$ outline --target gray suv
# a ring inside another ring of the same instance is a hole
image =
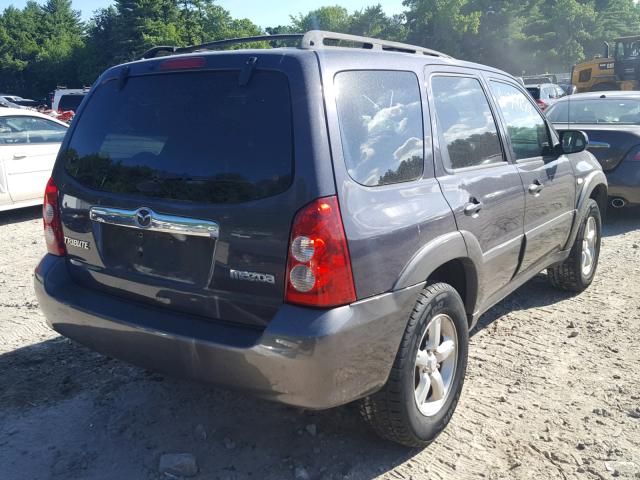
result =
[[[156,47],[143,60],[110,68],[96,82],[67,133],[45,194],[43,213],[48,252],[35,271],[35,291],[50,326],[58,332],[104,354],[167,373],[194,378],[308,409],[326,409],[358,400],[363,416],[381,436],[409,446],[424,446],[446,427],[460,397],[467,364],[469,333],[482,313],[545,268],[552,285],[577,292],[586,288],[594,278],[600,249],[601,219],[607,200],[607,182],[597,161],[585,149],[587,138],[579,130],[557,134],[522,86],[509,74],[415,46],[313,30],[307,34],[225,41],[189,47]],[[255,41],[296,42],[291,48],[219,50],[227,46]]]

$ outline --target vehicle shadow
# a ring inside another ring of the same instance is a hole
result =
[[[9,478],[158,478],[158,460],[161,454],[187,452],[195,455],[201,472],[198,478],[269,479],[293,478],[295,469],[303,467],[312,478],[369,479],[391,470],[415,455],[418,451],[400,447],[377,438],[360,419],[353,405],[320,412],[307,411],[270,402],[186,380],[180,380],[147,371],[101,355],[61,337],[49,340],[0,355],[0,448],[11,462],[2,473]]]
[[[626,233],[640,228],[640,207],[625,207],[627,208],[617,209],[609,208],[607,211],[605,220],[603,226],[603,236],[607,237]]]
[[[42,208],[39,206],[35,206],[33,207],[29,207],[6,211],[0,213],[0,226],[23,222],[26,221],[38,219],[42,217]]]
[[[471,335],[475,334],[491,325],[494,321],[506,314],[513,311],[552,305],[576,295],[576,293],[561,290],[554,288],[548,283],[545,272],[541,272],[533,278],[482,315]],[[608,209],[603,227],[603,237],[620,235],[640,228],[640,207],[631,207],[622,209]]]
[[[481,316],[475,328],[471,333],[472,336],[491,325],[494,321],[511,312],[515,311],[552,305],[577,295],[577,293],[560,290],[552,287],[548,282],[545,271],[537,275],[490,309]]]

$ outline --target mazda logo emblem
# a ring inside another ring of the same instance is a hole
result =
[[[134,219],[137,226],[141,228],[150,228],[153,217],[153,213],[150,209],[146,208],[140,208],[135,212]]]

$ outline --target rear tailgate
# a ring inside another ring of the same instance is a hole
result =
[[[131,64],[124,73],[121,66],[105,74],[84,104],[74,128],[61,151],[53,176],[62,193],[61,206],[71,274],[77,282],[149,303],[220,320],[265,326],[283,302],[287,251],[292,218],[300,207],[317,197],[335,193],[332,176],[314,174],[314,155],[328,148],[321,105],[321,91],[306,95],[305,83],[319,83],[315,54],[225,53],[198,55],[195,62],[174,62],[181,70],[164,69],[162,59]]]

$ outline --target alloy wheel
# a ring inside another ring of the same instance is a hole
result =
[[[447,314],[437,314],[429,323],[421,340],[415,362],[415,390],[414,395],[417,407],[424,416],[432,416],[438,413],[444,404],[450,392],[456,370],[458,343],[457,332],[453,320]]]
[[[592,271],[596,260],[597,236],[597,227],[595,217],[590,216],[587,220],[585,227],[582,245],[581,267],[583,276],[588,277]]]

